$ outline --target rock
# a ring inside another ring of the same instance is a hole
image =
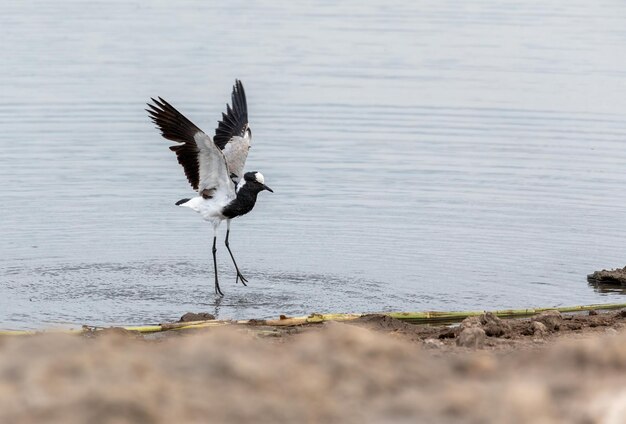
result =
[[[480,348],[484,346],[486,335],[485,331],[482,328],[473,326],[465,328],[460,332],[456,340],[456,344],[460,346],[472,348]]]
[[[626,267],[622,269],[619,269],[596,271],[592,274],[588,275],[587,278],[588,282],[593,285],[626,285]]]
[[[443,342],[437,339],[432,338],[428,338],[423,341],[425,347],[430,348],[436,348],[436,349],[440,348],[445,345],[444,344]]]
[[[626,309],[622,309],[616,313],[617,317],[622,318],[626,318]]]
[[[466,318],[461,322],[459,327],[461,331],[466,328],[481,327],[482,327],[480,317],[476,316],[471,316]]]
[[[598,315],[598,312],[595,310],[590,310],[588,313],[589,316],[593,316]]]
[[[609,317],[605,315],[600,315],[602,316],[596,316],[592,318],[590,318],[589,326],[593,328],[596,327],[604,326],[608,326],[612,325],[612,321]]]
[[[511,328],[510,324],[505,321],[501,319],[491,312],[487,312],[479,317],[482,326],[487,336],[498,337],[504,336],[510,332]]]
[[[540,337],[544,337],[549,334],[549,332],[546,326],[546,325],[541,322],[537,321],[533,321],[531,325],[532,335]]]
[[[544,324],[549,331],[558,331],[563,323],[563,319],[561,313],[557,311],[552,310],[542,312],[531,320],[534,322],[540,322]]]
[[[209,313],[193,313],[189,312],[185,314],[180,318],[179,322],[191,322],[195,321],[214,320],[215,316]]]
[[[458,328],[448,327],[441,331],[438,335],[438,339],[453,338],[457,337],[457,332]]]
[[[481,315],[469,317],[463,320],[457,330],[457,338],[463,330],[471,328],[480,328],[485,332],[486,336],[495,337],[500,337],[508,334],[511,330],[510,324],[501,319],[491,312],[487,312]]]

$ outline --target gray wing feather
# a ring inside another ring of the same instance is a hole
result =
[[[220,149],[216,146],[211,138],[202,131],[198,131],[193,137],[199,150],[198,156],[199,172],[199,177],[198,192],[205,197],[209,196],[213,196],[217,193],[223,193],[230,197],[234,195],[235,188],[230,176],[225,157]]]
[[[243,175],[245,164],[250,146],[251,137],[250,136],[250,132],[246,132],[243,137],[237,136],[231,138],[224,148],[223,151],[228,168],[230,174],[235,174],[233,178],[237,183]]]
[[[236,80],[232,90],[231,99],[232,107],[227,104],[225,113],[222,113],[222,118],[218,123],[213,141],[217,147],[223,151],[228,167],[229,171],[234,181],[238,182],[243,175],[243,171],[247,157],[251,142],[251,131],[249,126],[248,117],[247,102],[244,87],[240,80]]]

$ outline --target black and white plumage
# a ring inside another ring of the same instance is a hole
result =
[[[251,131],[249,127],[246,96],[242,83],[237,79],[231,95],[232,108],[228,104],[213,138],[206,134],[171,105],[161,98],[151,99],[154,104],[149,104],[146,110],[165,138],[178,143],[169,149],[175,152],[189,182],[199,195],[195,197],[178,201],[176,205],[189,208],[197,212],[213,225],[214,235],[212,248],[215,274],[215,290],[217,294],[223,295],[219,285],[216,260],[216,243],[217,229],[223,220],[227,221],[226,245],[237,272],[236,282],[240,280],[245,286],[247,281],[240,272],[229,245],[230,220],[250,212],[256,203],[258,193],[264,190],[273,191],[265,185],[263,174],[257,172],[243,173],[251,141]]]

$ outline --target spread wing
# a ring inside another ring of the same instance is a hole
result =
[[[211,197],[218,191],[232,195],[234,191],[234,186],[229,174],[224,154],[206,134],[166,101],[159,97],[158,100],[152,98],[153,104],[147,104],[150,109],[146,109],[152,120],[160,130],[164,138],[180,143],[169,148],[176,153],[178,161],[183,167],[189,183],[205,198]]]
[[[246,96],[241,81],[236,80],[231,97],[232,108],[227,104],[225,113],[222,113],[222,120],[219,121],[215,132],[214,141],[217,146],[223,151],[227,164],[229,172],[234,181],[238,182],[243,175],[243,171],[247,157],[251,142],[251,131],[249,126]]]

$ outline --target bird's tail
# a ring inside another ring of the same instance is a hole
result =
[[[177,206],[189,208],[199,213],[202,207],[206,200],[199,196],[196,197],[183,199],[182,199],[177,202],[176,203]]]
[[[188,198],[184,198],[186,199],[182,199],[176,202],[175,205],[180,206],[186,203],[190,200],[192,199]]]

